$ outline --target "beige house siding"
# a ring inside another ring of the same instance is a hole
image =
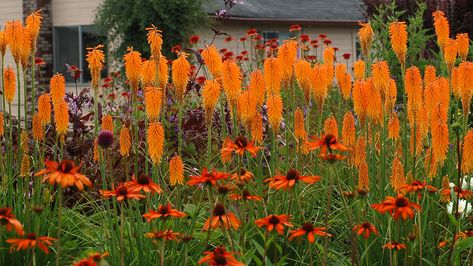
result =
[[[302,25],[302,34],[307,34],[312,39],[317,38],[319,34],[326,34],[328,39],[332,40],[332,46],[339,48],[337,52],[337,60],[344,63],[345,61],[342,56],[345,53],[349,53],[352,55],[348,63],[349,63],[350,68],[356,59],[356,41],[357,27],[353,26],[332,26]],[[227,22],[218,29],[232,36],[235,39],[229,43],[223,42],[226,36],[224,35],[217,36],[214,43],[218,49],[225,48],[230,49],[236,56],[245,49],[241,41],[239,41],[240,37],[244,37],[250,28],[256,28],[261,35],[264,32],[276,32],[287,33],[291,24],[278,24],[278,25],[254,22],[253,23],[231,22]],[[204,45],[209,44],[213,36],[213,32],[209,29],[204,31],[200,34]],[[244,45],[248,46],[250,42],[246,41]],[[318,55],[320,58],[320,48],[318,51]],[[247,46],[246,50],[251,50]]]
[[[23,8],[21,0],[0,0],[0,27],[3,29],[7,21],[16,20],[23,20]],[[7,53],[5,57],[4,65],[13,67],[16,73],[15,63],[8,49],[7,48]],[[15,117],[17,114],[17,93],[19,92],[15,92],[15,95],[12,106],[12,113]],[[23,90],[22,88],[20,96],[23,100]]]
[[[93,24],[96,11],[98,7],[104,0],[52,0],[52,16],[54,26],[68,26],[89,25]]]

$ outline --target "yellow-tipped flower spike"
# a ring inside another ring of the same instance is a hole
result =
[[[404,167],[398,156],[395,156],[392,163],[392,169],[390,179],[390,183],[392,187],[396,192],[397,193],[399,193],[401,189],[406,183],[406,178],[404,172]]]
[[[14,70],[10,67],[6,67],[4,70],[3,76],[4,88],[4,92],[5,98],[8,103],[12,103],[13,100],[15,95],[16,89],[16,78]]]
[[[146,60],[142,62],[141,77],[141,81],[143,85],[143,86],[147,87],[148,86],[152,86],[155,84],[157,71],[156,68],[156,63],[155,61],[150,59],[151,60]]]
[[[4,113],[2,112],[0,112],[0,137],[4,136]]]
[[[105,57],[102,48],[103,50],[104,45],[97,45],[96,47],[92,48],[87,48],[87,51],[86,60],[88,63],[88,67],[90,71],[92,79],[92,86],[93,88],[97,88],[99,87],[100,79],[100,75],[102,70],[104,66]]]
[[[141,74],[142,61],[141,57],[141,53],[138,52],[133,50],[133,48],[129,47],[127,49],[128,53],[125,54],[124,57],[125,70],[126,76],[128,80],[133,91],[137,91],[138,90],[138,86]]]
[[[39,34],[40,28],[41,28],[42,20],[41,10],[38,10],[31,13],[31,14],[27,16],[26,21],[26,28],[27,28],[32,40],[35,41]]]
[[[217,49],[214,45],[210,45],[203,49],[201,53],[203,59],[205,64],[210,72],[214,78],[218,78],[221,76],[222,66],[222,59]]]
[[[354,74],[355,80],[360,80],[364,78],[365,72],[365,62],[361,60],[359,60],[355,62],[353,66],[354,70]]]
[[[174,186],[178,184],[184,184],[184,165],[182,160],[180,156],[176,155],[172,157],[169,163],[170,183],[170,184]]]
[[[22,157],[20,168],[20,177],[29,177],[31,168],[30,156],[26,154]]]
[[[186,91],[190,73],[191,71],[191,67],[190,63],[186,60],[186,54],[182,52],[177,59],[172,62],[172,80],[174,85],[175,93],[177,100],[182,102],[184,100],[184,96]]]
[[[462,148],[462,164],[463,170],[465,174],[468,174],[473,172],[473,130],[471,129],[470,129],[464,138]]]
[[[311,94],[311,87],[312,83],[311,78],[312,74],[312,70],[311,66],[309,62],[302,59],[299,59],[295,62],[294,67],[294,74],[298,83],[304,94],[306,102],[309,102]]]
[[[219,99],[221,91],[221,86],[219,82],[217,80],[213,79],[214,80],[206,80],[203,87],[202,92],[202,101],[206,117],[207,122],[210,122],[212,118],[214,111]]]
[[[342,138],[343,144],[347,146],[351,146],[355,144],[356,138],[355,118],[351,112],[347,112],[344,116],[342,128]]]
[[[144,90],[144,94],[146,113],[148,119],[153,122],[158,120],[159,118],[160,113],[162,105],[163,96],[162,91],[160,88],[154,87],[146,87]]]
[[[160,123],[158,122],[152,122],[154,123],[150,123],[147,131],[148,153],[154,165],[158,164],[160,162],[163,155],[164,139],[164,129]]]
[[[281,65],[282,69],[282,79],[283,81],[287,81],[291,79],[293,75],[293,67],[296,60],[297,52],[297,41],[293,40],[287,40],[278,48],[278,52],[277,57]]]
[[[113,135],[114,129],[113,119],[111,115],[110,115],[107,114],[102,116],[102,124],[101,129],[104,131],[110,131]]]
[[[468,33],[460,33],[456,35],[457,48],[458,52],[458,53],[462,61],[466,61],[468,55],[469,49],[469,45],[470,41],[469,38]]]
[[[158,63],[158,83],[160,88],[166,88],[167,83],[168,85],[169,77],[169,69],[167,60],[165,56],[161,55],[159,58]]]
[[[435,31],[437,36],[437,41],[441,49],[443,50],[447,40],[448,39],[450,34],[449,23],[443,11],[439,10],[433,12],[434,24]]]
[[[262,115],[259,113],[258,112],[252,120],[251,125],[251,133],[252,141],[259,144],[263,142],[263,126]]]
[[[33,139],[37,141],[41,141],[44,140],[44,129],[41,117],[40,117],[39,113],[35,113],[33,117],[32,124],[32,131]]]
[[[359,193],[365,193],[365,194],[369,192],[370,188],[369,176],[369,172],[368,165],[366,161],[363,161],[358,167],[358,180],[357,189]]]
[[[368,58],[368,54],[369,54],[372,42],[372,40],[374,33],[372,28],[370,24],[368,23],[364,23],[360,22],[359,24],[361,27],[358,32],[359,37],[363,55],[366,58]]]
[[[299,108],[296,108],[295,112],[294,110],[294,134],[296,138],[297,141],[302,141],[300,142],[307,140],[308,136],[308,135],[305,128],[305,124],[303,111]]]
[[[258,69],[251,73],[249,82],[248,89],[251,93],[252,94],[256,101],[257,106],[260,107],[263,105],[265,98],[265,81],[262,72]]]
[[[48,93],[45,93],[38,97],[38,116],[41,120],[42,125],[45,125],[51,122],[51,113],[52,109],[51,104],[51,98]]]
[[[64,135],[67,133],[69,122],[69,120],[68,105],[64,99],[63,99],[56,103],[55,103],[53,107],[54,111],[54,119],[56,130],[57,131],[59,135]]]
[[[282,78],[282,67],[280,61],[276,58],[266,58],[264,64],[264,74],[266,89],[267,94],[278,94],[280,93]]]
[[[283,103],[280,95],[278,94],[272,94],[274,95],[269,95],[266,102],[269,124],[275,135],[278,132],[282,119]]]
[[[400,136],[400,122],[398,116],[396,112],[393,112],[390,117],[388,123],[388,138],[394,140],[398,140]]]
[[[444,46],[444,59],[447,66],[449,72],[451,73],[453,67],[458,53],[457,41],[453,39],[449,38],[448,38]]]
[[[16,64],[20,63],[21,56],[23,52],[25,42],[30,38],[24,34],[26,33],[20,20],[13,20],[13,21],[9,21],[5,23],[4,32],[4,36],[7,43],[9,47],[13,57]]]
[[[241,86],[242,80],[241,73],[240,69],[234,60],[228,59],[223,62],[222,69],[222,83],[225,93],[227,100],[232,108],[235,107],[241,90]]]
[[[131,148],[131,138],[129,130],[125,125],[123,125],[120,131],[119,141],[120,151],[121,156],[125,156],[124,157],[128,156]]]
[[[405,64],[407,49],[407,38],[408,36],[407,31],[407,27],[405,23],[406,22],[394,22],[389,25],[389,30],[390,36],[391,46],[393,50],[397,56],[402,66],[406,65]]]
[[[64,100],[66,90],[65,79],[63,75],[58,73],[57,72],[50,80],[50,93],[53,104],[54,105]]]
[[[251,92],[251,91],[246,90],[248,91],[243,91],[240,95],[238,99],[237,109],[239,117],[242,121],[245,127],[249,127],[251,123],[251,121],[254,117],[256,114],[256,109],[257,107],[255,99]]]
[[[380,61],[373,64],[372,67],[373,83],[374,87],[384,95],[385,95],[385,93],[388,89],[390,85],[390,74],[389,67],[386,61]]]
[[[147,36],[147,40],[150,47],[151,53],[154,59],[157,60],[161,54],[161,51],[163,42],[162,35],[162,31],[158,29],[155,25],[151,25],[151,26],[145,29],[148,31]]]
[[[333,115],[331,116],[325,120],[324,125],[324,134],[327,135],[332,135],[336,137],[338,140],[339,135],[338,130],[338,123],[334,116]]]
[[[3,57],[5,55],[6,51],[7,43],[5,37],[4,31],[2,30],[0,30],[0,56]]]

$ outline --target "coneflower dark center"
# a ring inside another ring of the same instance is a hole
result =
[[[69,173],[74,167],[74,162],[69,160],[63,160],[60,165],[59,165],[57,170],[62,172],[65,173]]]
[[[240,170],[240,175],[242,176],[246,174],[247,173],[246,169],[242,168]]]
[[[7,215],[8,213],[8,208],[0,208],[0,215],[3,216]]]
[[[314,230],[314,228],[313,224],[309,223],[304,223],[302,227],[303,230],[307,232],[310,232]]]
[[[126,196],[128,193],[128,189],[124,186],[123,186],[118,189],[116,194],[118,195],[116,196]]]
[[[362,225],[363,228],[365,229],[369,229],[371,226],[372,225],[368,222],[364,222]]]
[[[225,256],[220,254],[216,255],[215,254],[214,259],[215,265],[222,266],[227,265],[227,260]]]
[[[251,196],[250,192],[249,191],[245,189],[244,191],[243,189],[242,195],[244,199],[245,199],[250,196]]]
[[[324,137],[324,141],[326,145],[334,144],[336,141],[336,137],[334,135],[330,134],[329,134]]]
[[[218,204],[216,204],[213,211],[213,215],[216,216],[221,216],[225,215],[225,208],[222,203],[221,205],[220,203]]]
[[[150,182],[149,177],[145,175],[142,174],[138,177],[137,182],[138,184],[143,185],[148,185]]]
[[[286,179],[291,180],[293,180],[298,179],[299,175],[299,174],[296,170],[292,169],[289,169],[288,173],[287,171]]]
[[[408,200],[404,198],[400,198],[396,199],[396,206],[399,207],[404,207],[408,206]]]
[[[158,211],[160,214],[164,215],[169,213],[170,211],[170,207],[167,205],[163,206],[161,206]]]
[[[241,136],[240,136],[235,139],[235,144],[240,148],[245,148],[248,144],[248,142],[246,138]]]
[[[277,216],[273,215],[269,218],[269,222],[268,220],[269,223],[274,225],[279,224],[280,220]]]

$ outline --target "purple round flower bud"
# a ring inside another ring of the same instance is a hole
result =
[[[104,149],[109,148],[113,143],[113,134],[111,131],[103,130],[99,133],[98,139],[97,140],[99,145]]]

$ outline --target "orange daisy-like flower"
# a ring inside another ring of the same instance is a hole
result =
[[[200,260],[199,260],[198,264],[204,264],[204,263],[210,266],[244,266],[244,264],[236,260],[233,255],[233,252],[230,252],[226,251],[225,247],[221,246],[217,248],[213,251],[208,251],[204,252],[205,256]]]
[[[49,254],[49,251],[48,246],[51,246],[56,239],[54,238],[49,237],[45,236],[41,237],[37,237],[35,233],[29,233],[23,238],[11,239],[7,239],[6,242],[10,244],[10,252],[30,249],[31,248],[35,248],[37,247],[43,251],[44,253]]]
[[[393,197],[387,196],[383,202],[378,204],[372,204],[371,207],[377,211],[382,214],[388,211],[393,217],[395,221],[400,217],[402,217],[404,221],[408,218],[414,218],[414,209],[421,210],[421,206],[417,204],[412,202],[401,194],[398,194],[397,198]]]
[[[204,168],[201,175],[199,176],[189,176],[189,181],[186,183],[191,186],[194,186],[202,184],[208,184],[214,186],[216,185],[218,180],[226,179],[229,175],[229,174],[223,172],[219,172],[213,168],[212,172],[208,172],[207,168]]]
[[[243,183],[247,182],[253,178],[254,178],[254,174],[249,171],[243,168],[241,168],[239,172],[240,173],[236,173],[231,176],[231,180],[235,181],[239,183]]]
[[[293,169],[289,169],[289,170],[285,176],[281,175],[277,175],[271,178],[267,178],[264,182],[269,182],[269,186],[272,188],[279,190],[280,189],[288,189],[294,187],[294,186],[298,180],[302,181],[309,184],[313,184],[319,181],[322,178],[319,176],[301,176],[298,171]]]
[[[166,230],[160,231],[147,233],[146,232],[145,237],[155,240],[177,240],[180,235],[180,233],[174,232],[170,229],[168,229]]]
[[[284,232],[284,226],[289,227],[293,227],[292,223],[289,222],[290,216],[286,214],[281,214],[283,215],[271,215],[261,219],[255,220],[255,224],[259,227],[266,227],[267,232],[271,232],[274,228],[281,236]]]
[[[103,258],[104,258],[110,255],[109,254],[108,252],[102,253],[95,252],[91,254],[88,257],[81,260],[73,264],[73,266],[97,266]]]
[[[161,205],[159,206],[157,211],[151,210],[147,213],[142,216],[147,219],[148,223],[149,222],[154,219],[162,218],[164,219],[170,217],[180,218],[185,216],[187,215],[183,212],[178,211],[177,209],[173,209],[171,205],[169,204],[165,204],[167,205]]]
[[[369,238],[371,234],[379,235],[379,233],[375,226],[369,222],[364,222],[364,223],[356,225],[355,226],[353,229],[358,235],[362,235],[365,239],[368,239]]]
[[[147,197],[143,195],[138,193],[134,190],[129,188],[129,187],[124,184],[120,184],[116,189],[114,187],[112,191],[101,190],[100,192],[102,196],[102,197],[107,198],[112,197],[116,197],[117,201],[121,202],[122,201],[128,199],[134,199],[139,200]]]
[[[24,232],[22,224],[17,220],[10,207],[2,207],[4,208],[0,208],[0,225],[5,225],[7,231],[12,231],[10,230],[14,229],[18,235],[24,235]]]
[[[347,151],[348,149],[347,147],[337,141],[337,139],[334,135],[330,134],[326,135],[322,135],[322,137],[321,138],[317,138],[315,142],[307,142],[308,149],[311,151],[320,148],[320,154],[327,154],[327,150],[330,154],[331,153],[335,150],[343,151]]]
[[[393,250],[391,249],[398,250],[405,249],[406,247],[406,245],[401,243],[395,242],[397,241],[391,241],[393,242],[389,242],[384,245],[383,248],[387,248]]]
[[[125,184],[129,189],[135,191],[133,192],[138,192],[142,191],[153,194],[156,193],[161,194],[163,191],[160,186],[153,181],[149,176],[142,174],[137,178],[136,179],[134,175],[132,176],[132,180],[128,182]]]
[[[473,192],[469,190],[464,189],[460,188],[462,187],[456,186],[453,189],[455,194],[460,198],[463,199],[467,199],[467,200],[472,198],[473,196]]]
[[[248,141],[245,137],[241,136],[239,136],[233,142],[231,139],[227,138],[223,143],[223,145],[221,151],[222,161],[225,162],[231,161],[230,160],[233,153],[234,152],[240,156],[243,156],[245,151],[249,152],[253,157],[256,157],[256,154],[260,148],[261,147],[254,146],[253,142],[252,141]]]
[[[250,195],[252,194],[247,190],[245,190],[247,189],[243,190],[241,194],[233,194],[229,195],[230,198],[234,200],[248,200],[261,201],[262,199],[262,197],[254,195]]]
[[[210,228],[214,229],[219,227],[221,225],[227,229],[233,228],[237,230],[240,225],[240,221],[239,221],[234,213],[226,211],[226,210],[223,204],[219,203],[217,203],[214,208],[211,217],[207,219],[207,220],[204,225],[203,230],[206,231],[210,229]]]
[[[411,184],[406,184],[402,186],[401,186],[400,190],[404,190],[409,193],[410,192],[417,192],[417,195],[419,199],[422,197],[421,192],[421,190],[426,189],[430,192],[436,192],[437,190],[438,189],[432,186],[428,185],[427,185],[425,181],[423,182],[417,180],[413,180]]]
[[[311,223],[304,223],[301,228],[296,230],[292,230],[290,233],[289,240],[300,237],[307,234],[307,238],[310,243],[314,243],[315,241],[315,235],[324,236],[332,236],[326,232],[326,227],[316,227]]]
[[[64,160],[60,163],[52,161],[45,161],[46,168],[39,171],[35,176],[44,175],[43,182],[49,180],[49,184],[60,184],[63,188],[71,186],[76,186],[81,192],[84,188],[84,185],[89,187],[93,186],[92,185],[91,181],[84,175],[78,172],[82,165],[76,166],[73,161],[69,160]]]

